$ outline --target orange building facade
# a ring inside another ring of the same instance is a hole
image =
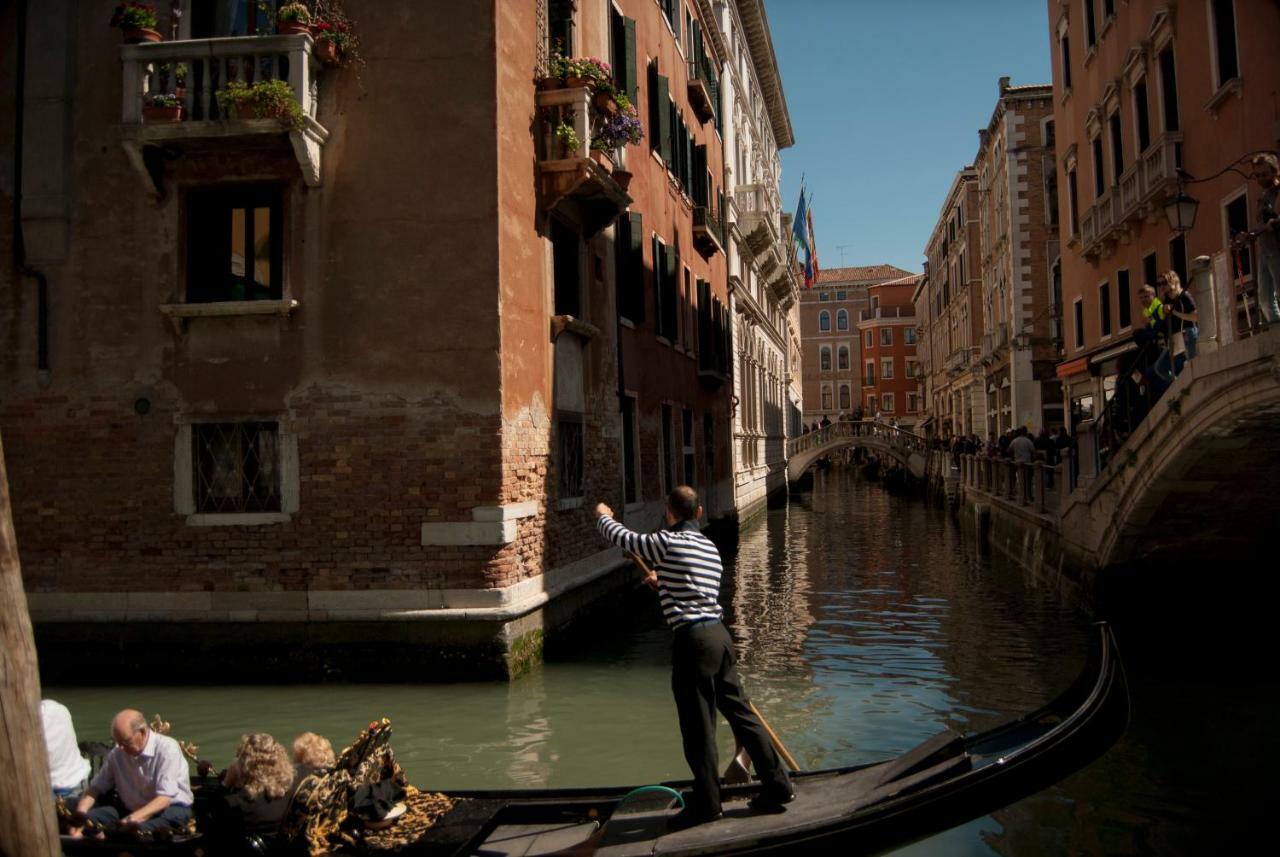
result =
[[[1247,179],[1250,153],[1280,148],[1275,89],[1280,76],[1280,7],[1273,3],[1223,0],[1172,3],[1167,0],[1077,0],[1069,3],[1049,1],[1061,243],[1060,270],[1064,355],[1057,367],[1072,423],[1098,416],[1134,346],[1130,334],[1143,321],[1136,291],[1166,269],[1176,271],[1200,306],[1200,351],[1211,350],[1242,326],[1246,301],[1255,320],[1251,260],[1245,252],[1238,269],[1228,247],[1233,233],[1256,228],[1259,187]],[[1164,206],[1181,189],[1199,201],[1196,223],[1187,231],[1171,229]]]
[[[895,420],[903,428],[913,431],[922,419],[921,366],[917,353],[918,331],[912,297],[922,278],[919,274],[868,287],[867,292],[868,307],[860,312],[857,327],[862,365],[861,380],[861,396],[864,418],[870,419],[879,415],[887,422]]]
[[[18,22],[16,3],[0,9],[0,88],[17,102],[0,116],[4,169],[19,173],[18,243],[6,229],[0,251],[20,276],[0,312],[6,330],[0,414],[25,581],[45,667],[73,661],[88,640],[120,639],[180,668],[183,650],[150,646],[182,623],[184,639],[206,642],[206,665],[258,663],[264,641],[307,639],[297,669],[398,668],[386,649],[408,653],[424,677],[518,673],[540,655],[542,639],[581,606],[627,578],[621,559],[601,544],[587,510],[600,498],[639,530],[658,525],[666,491],[684,481],[697,487],[711,518],[732,513],[730,312],[728,308],[718,74],[727,56],[708,1],[449,4],[448,14],[423,14],[419,3],[347,0],[366,58],[360,67],[324,67],[311,34],[275,35],[250,0],[185,0],[160,10],[162,42],[124,46],[96,8],[55,0]],[[554,44],[571,56],[607,58],[615,86],[635,103],[644,139],[606,151],[591,145],[611,107],[590,91],[547,79]],[[297,114],[286,123],[227,112],[215,95],[232,79],[282,85]],[[155,93],[174,94],[185,110],[172,122],[150,110]]]

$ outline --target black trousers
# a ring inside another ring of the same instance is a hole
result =
[[[727,718],[736,740],[749,752],[755,771],[766,791],[790,792],[791,786],[781,761],[760,721],[750,709],[737,672],[733,642],[727,629],[717,620],[678,627],[674,633],[672,688],[678,714],[685,757],[693,776],[694,786],[689,806],[699,811],[716,812],[721,811],[719,763],[715,735],[717,709]]]

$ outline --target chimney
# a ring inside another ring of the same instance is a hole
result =
[[[1002,97],[1006,91],[1007,91],[1010,85],[1010,76],[1004,76],[999,78],[999,92]]]

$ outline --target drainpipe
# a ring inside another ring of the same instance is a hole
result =
[[[37,284],[37,376],[41,385],[48,384],[50,373],[48,339],[49,326],[48,309],[48,281],[45,274],[27,264],[22,227],[24,128],[28,0],[19,0],[17,26],[18,32],[15,104],[16,104],[14,162],[13,241],[16,272],[18,276],[33,278]]]

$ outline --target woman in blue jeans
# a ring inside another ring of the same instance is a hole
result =
[[[1156,372],[1169,381],[1180,373],[1185,361],[1195,359],[1198,336],[1198,310],[1191,293],[1183,288],[1179,276],[1175,271],[1169,270],[1160,275],[1158,282],[1161,287],[1167,327],[1168,343],[1156,366]],[[1174,342],[1180,333],[1185,349],[1185,354],[1173,355]]]

